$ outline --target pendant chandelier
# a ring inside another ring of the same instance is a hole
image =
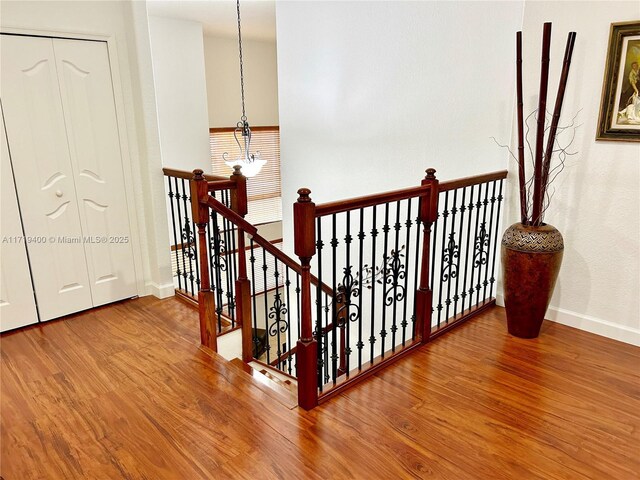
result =
[[[252,133],[246,116],[243,69],[243,61],[241,31],[240,6],[239,0],[237,0],[237,14],[238,30],[240,74],[242,109],[242,115],[234,131],[234,137],[239,149],[239,153],[237,159],[229,159],[229,155],[226,151],[223,155],[223,159],[228,166],[232,168],[237,165],[241,166],[241,170],[244,176],[248,177],[252,177],[258,174],[266,161],[260,158],[260,151],[251,153],[251,139]]]

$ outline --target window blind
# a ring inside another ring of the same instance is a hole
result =
[[[282,220],[282,209],[280,163],[279,127],[274,125],[269,127],[252,127],[251,150],[255,152],[260,152],[260,157],[267,161],[257,176],[247,179],[248,207],[247,221],[255,225],[273,222]],[[232,173],[232,169],[226,165],[222,157],[225,152],[229,153],[229,158],[235,158],[239,152],[234,136],[234,127],[228,128],[210,128],[210,145],[212,164],[212,174],[217,175],[228,176]]]

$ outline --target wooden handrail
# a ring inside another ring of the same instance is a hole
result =
[[[225,190],[232,190],[237,188],[236,182],[231,180],[227,179],[225,180],[221,180],[207,181],[208,192],[214,191]]]
[[[239,215],[214,198],[209,196],[207,200],[207,205],[218,213],[237,226],[242,230],[251,236],[255,243],[271,254],[296,273],[302,276],[302,269],[301,265],[275,246],[268,240],[258,234],[257,228],[248,222]],[[333,296],[333,289],[324,283],[320,284],[323,292]],[[311,282],[318,287],[319,283],[317,277],[311,275]]]
[[[194,176],[193,171],[187,171],[176,169],[163,167],[163,172],[165,176],[169,176],[183,179],[192,180]],[[207,174],[203,174],[204,179],[208,181],[218,181],[223,180],[227,181],[230,178],[222,176]]]
[[[398,201],[421,196],[426,196],[428,192],[428,187],[419,186],[385,192],[378,194],[358,197],[316,205],[315,210],[315,216],[320,217],[332,214],[339,213],[389,202]]]
[[[447,191],[469,186],[485,183],[491,181],[505,179],[509,171],[505,170],[473,176],[463,178],[449,181],[441,182],[439,185],[439,192]]]
[[[257,234],[257,228],[248,222],[242,217],[211,196],[208,196],[206,203],[207,205],[221,215],[226,218],[248,234],[255,237]]]

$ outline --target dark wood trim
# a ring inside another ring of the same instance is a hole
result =
[[[185,291],[175,288],[175,294],[176,298],[185,304],[197,310],[199,307],[198,302],[196,298]]]
[[[237,127],[211,127],[209,130],[210,133],[223,133],[234,132]],[[252,132],[265,131],[272,131],[274,130],[279,132],[279,126],[250,126]]]
[[[446,333],[465,322],[485,311],[495,306],[496,302],[495,298],[492,298],[482,305],[477,305],[449,320],[446,324],[439,327],[433,327],[431,335],[432,340]]]
[[[505,170],[473,176],[463,178],[449,181],[441,182],[439,185],[439,191],[441,192],[484,183],[491,181],[505,179],[509,171]]]
[[[215,180],[207,182],[209,192],[215,191],[226,190],[233,190],[237,188],[236,182],[228,179],[220,180]]]
[[[319,404],[323,403],[334,397],[339,395],[349,388],[380,371],[399,359],[405,356],[422,345],[417,338],[412,344],[406,346],[381,360],[381,356],[377,356],[372,365],[369,361],[362,365],[362,369],[354,369],[348,379],[343,375],[343,379],[338,381],[336,385],[329,390],[326,390],[319,395],[318,400]]]
[[[354,210],[384,203],[398,201],[421,196],[426,196],[429,189],[422,186],[418,186],[371,195],[358,197],[316,205],[315,212],[315,216],[318,217]]]
[[[194,176],[194,173],[190,171],[176,169],[163,167],[163,172],[165,176],[167,176],[185,179],[192,180]],[[229,178],[222,176],[207,174],[203,174],[204,179],[208,181],[214,181],[229,180]]]

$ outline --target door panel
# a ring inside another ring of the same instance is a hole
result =
[[[82,232],[74,179],[66,133],[52,39],[1,35],[2,66],[1,77],[1,93],[7,133],[31,264],[33,281],[37,295],[41,320],[48,320],[93,306],[84,248],[82,242]]]
[[[0,115],[0,140],[1,144],[0,159],[1,168],[0,173],[1,188],[0,193],[0,242],[0,331],[5,331],[38,322],[36,307],[29,269],[26,247],[24,240],[17,199],[3,121]]]
[[[53,42],[74,176],[83,233],[88,239],[85,245],[93,301],[95,306],[137,295],[133,253],[130,241],[130,231],[119,137],[107,47],[105,42],[80,41],[57,39]]]

